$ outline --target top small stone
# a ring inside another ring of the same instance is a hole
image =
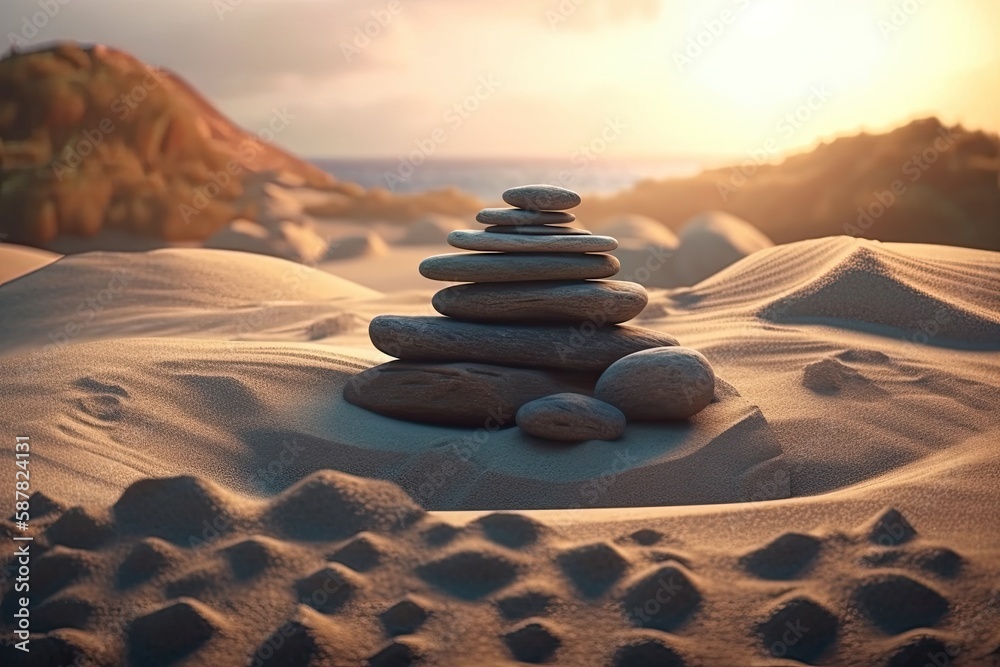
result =
[[[581,203],[581,196],[573,191],[561,187],[541,184],[535,184],[515,187],[507,190],[502,194],[503,201],[512,206],[523,209],[537,211],[559,211],[573,208]]]

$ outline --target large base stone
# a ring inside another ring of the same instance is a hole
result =
[[[424,364],[395,361],[368,369],[353,377],[345,384],[344,397],[348,402],[376,413],[396,418],[437,424],[488,428],[512,424],[518,408],[536,399],[565,392],[592,394],[597,374],[554,372],[471,363]]]
[[[443,317],[424,316],[416,317],[382,315],[371,320],[368,333],[376,348],[389,355],[407,361],[432,362],[448,362],[461,361],[504,365],[601,372],[620,358],[643,349],[679,345],[674,337],[657,331],[624,325],[597,326],[588,321],[578,326],[558,325],[505,325],[465,322]]]

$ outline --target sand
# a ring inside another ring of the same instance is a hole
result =
[[[4,248],[2,269],[0,267],[0,285],[43,267],[57,260],[61,255],[43,250],[14,244],[8,244]]]
[[[408,424],[369,414],[342,401],[341,387],[354,373],[386,360],[367,340],[366,323],[378,313],[429,314],[434,285],[423,285],[412,268],[435,247],[390,250],[364,273],[360,260],[323,264],[321,271],[275,258],[219,250],[170,249],[139,253],[87,253],[63,258],[0,286],[0,433],[32,436],[32,664],[154,664],[391,665],[420,664],[711,665],[991,665],[1000,653],[1000,462],[997,452],[1000,345],[1000,255],[984,251],[871,242],[835,237],[762,249],[693,287],[652,292],[638,324],[670,333],[706,355],[723,381],[715,402],[687,425],[631,425],[621,441],[565,446],[537,442],[511,429],[492,432]],[[22,664],[9,639],[15,601],[4,583],[2,664]],[[13,475],[4,475],[0,493],[11,498]],[[13,541],[2,540],[0,554],[9,565]],[[0,245],[0,266],[19,249]],[[354,276],[328,273],[353,261]],[[12,446],[0,458],[13,471]]]

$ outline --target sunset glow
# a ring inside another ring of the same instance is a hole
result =
[[[109,1],[89,12],[70,4],[31,43],[63,38],[112,43],[180,73],[246,128],[255,128],[282,107],[296,117],[278,143],[308,155],[398,157],[440,126],[448,134],[436,154],[457,157],[566,157],[594,138],[610,120],[628,127],[607,149],[607,156],[738,156],[776,135],[782,152],[807,148],[822,138],[890,127],[927,114],[995,131],[1000,128],[1000,45],[1000,5],[990,0],[818,0],[807,3],[790,0],[550,0],[546,2],[363,2],[359,0],[275,2],[267,0],[213,3],[184,1],[151,5]],[[776,128],[782,119],[806,106],[818,85],[831,93],[789,137]],[[483,76],[500,82],[458,126],[444,117],[474,95]],[[4,24],[18,25],[19,13]]]

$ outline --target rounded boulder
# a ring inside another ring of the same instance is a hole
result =
[[[595,397],[618,408],[630,421],[651,421],[687,419],[700,411],[713,401],[715,385],[714,371],[706,358],[695,350],[678,346],[648,349],[625,356],[608,367],[597,381]]]

